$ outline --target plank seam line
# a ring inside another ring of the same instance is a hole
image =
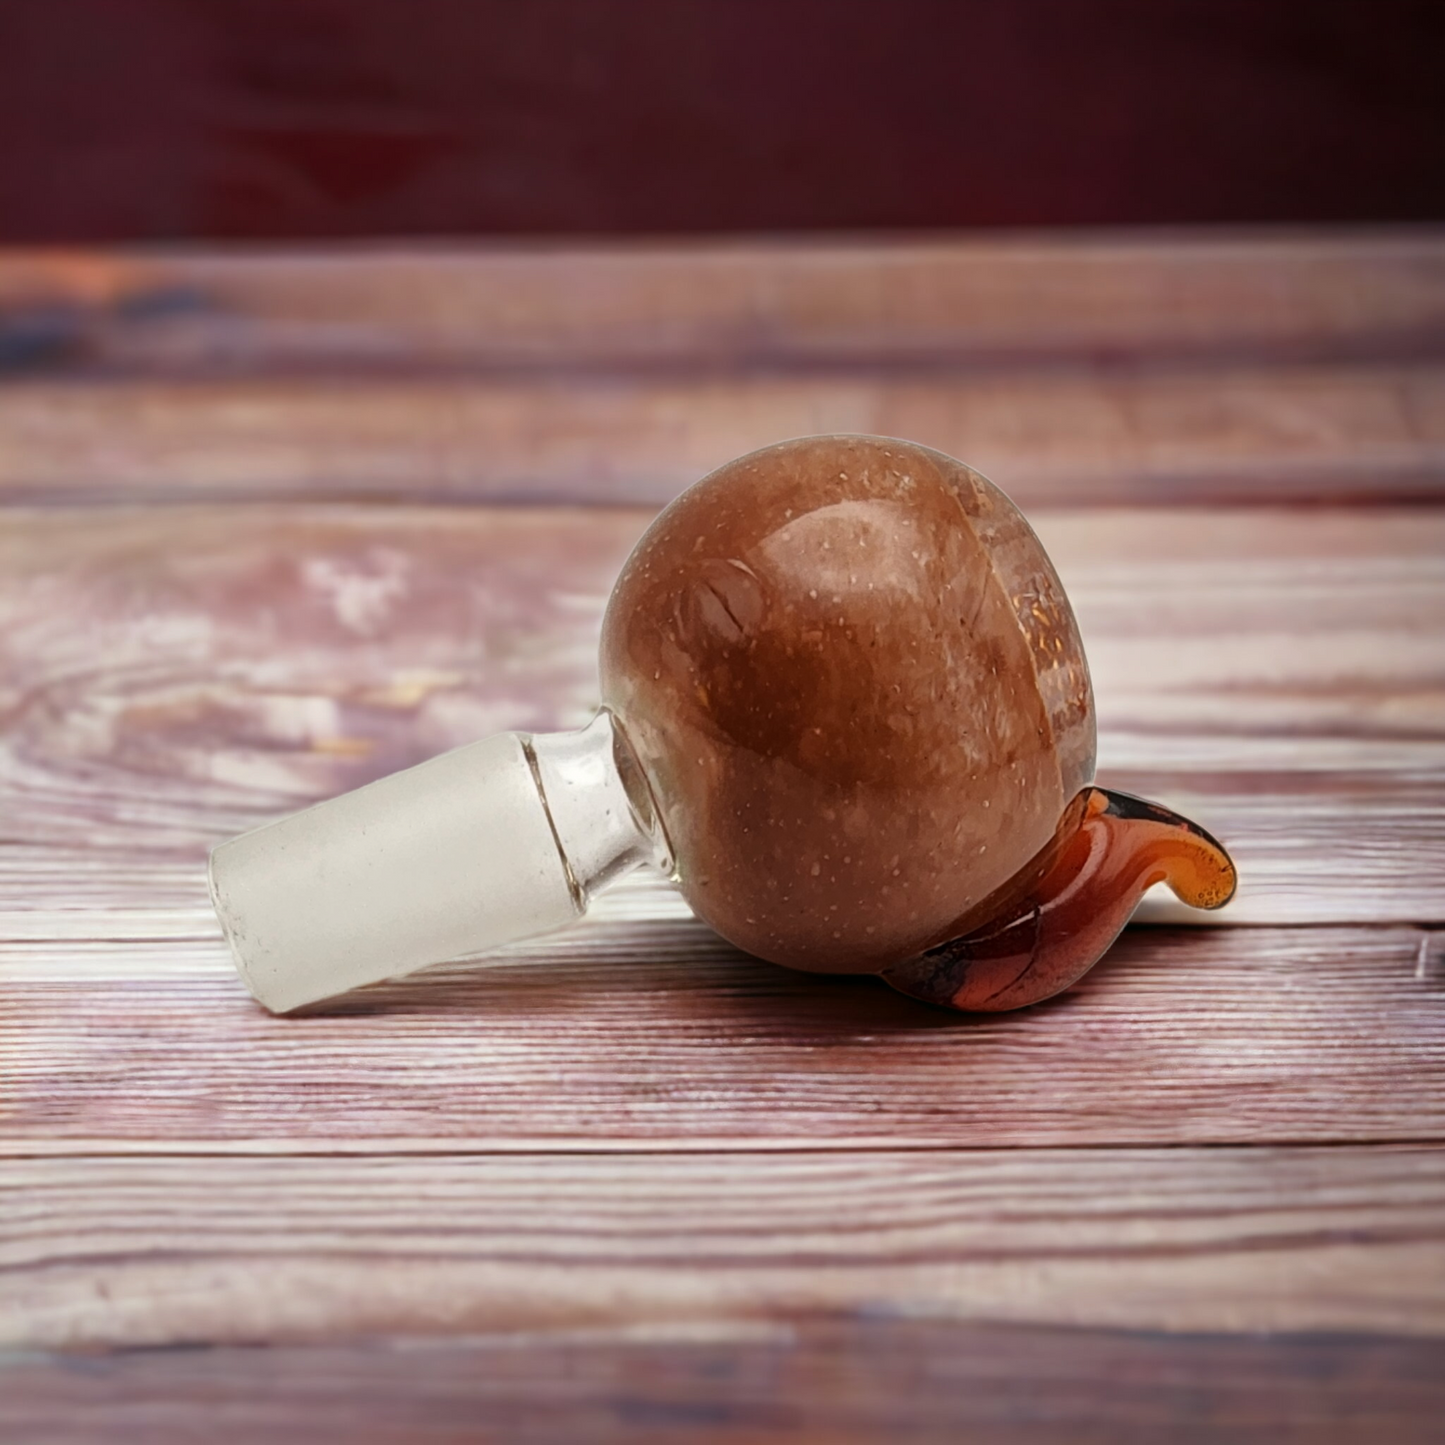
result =
[[[263,1159],[464,1159],[571,1158],[646,1159],[668,1156],[722,1155],[773,1158],[790,1155],[1003,1154],[1212,1152],[1325,1151],[1363,1150],[1378,1153],[1445,1149],[1445,1134],[1380,1138],[1330,1138],[1288,1137],[1268,1140],[1140,1141],[1057,1143],[937,1144],[894,1142],[832,1145],[816,1141],[788,1141],[771,1148],[767,1145],[699,1142],[650,1148],[631,1142],[614,1147],[525,1146],[519,1147],[410,1147],[298,1148],[279,1140],[281,1147],[244,1147],[233,1149],[188,1146],[66,1150],[62,1147],[33,1150],[0,1146],[0,1158],[18,1161],[117,1161],[166,1158]]]

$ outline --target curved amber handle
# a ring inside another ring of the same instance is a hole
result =
[[[1012,900],[998,915],[967,933],[887,970],[882,976],[898,990],[928,1002],[968,1011],[1003,1011],[1042,1001],[1074,983],[1103,955],[1123,928],[1143,893],[1156,882],[1166,882],[1183,903],[1202,909],[1217,909],[1229,901],[1236,889],[1236,869],[1224,848],[1203,829],[1165,808],[1125,794],[1090,787],[1069,808],[1066,819],[1080,816],[1075,831],[1055,841],[1052,857],[1025,898]]]

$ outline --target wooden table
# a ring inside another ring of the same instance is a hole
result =
[[[1445,235],[1401,234],[285,254],[10,254],[0,269],[0,1436],[20,1441],[310,1441],[1439,1440],[1445,1407],[1445,681]],[[624,885],[572,934],[364,993],[306,1018],[275,1020],[250,1003],[231,968],[204,893],[206,848],[241,828],[499,728],[579,725],[595,704],[594,635],[613,573],[656,507],[718,462],[774,438],[829,429],[909,435],[980,465],[1030,510],[1074,597],[1096,676],[1103,780],[1181,806],[1233,846],[1244,884],[1220,927],[1191,926],[1156,904],[1079,988],[1032,1011],[969,1019],[926,1010],[870,980],[803,977],[748,960],[709,934],[662,885]]]

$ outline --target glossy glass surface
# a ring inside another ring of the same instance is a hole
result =
[[[1002,899],[981,926],[885,971],[884,977],[901,991],[929,1002],[971,1011],[1004,1011],[1041,1001],[1067,988],[1092,967],[1123,929],[1143,893],[1155,883],[1166,882],[1179,899],[1194,908],[1214,910],[1229,902],[1236,888],[1236,873],[1227,852],[1210,834],[1176,813],[1129,795],[1090,786],[1067,811],[1040,870],[1021,892]]]
[[[707,477],[665,510],[637,547],[617,584],[603,625],[603,699],[620,720],[656,797],[684,893],[700,916],[741,947],[780,964],[826,971],[876,971],[968,930],[1046,851],[1069,804],[1093,778],[1093,699],[1075,620],[1041,544],[1007,497],[971,468],[927,448],[890,439],[844,436],[792,441],[740,458]]]

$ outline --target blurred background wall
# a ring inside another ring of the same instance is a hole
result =
[[[309,237],[1421,219],[1445,217],[1445,7],[1436,0],[690,0],[0,0],[0,242]]]

